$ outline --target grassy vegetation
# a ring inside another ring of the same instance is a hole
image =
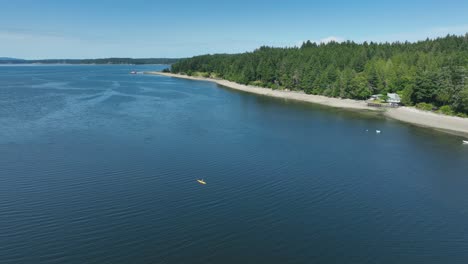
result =
[[[433,105],[429,103],[419,103],[415,105],[415,107],[421,110],[428,111],[432,111],[436,113],[452,116],[456,116],[465,118],[468,117],[468,115],[463,113],[458,113],[453,110],[451,106],[447,105],[444,105],[439,108],[438,108]]]
[[[433,105],[429,103],[419,103],[415,105],[416,108],[426,111],[432,111],[434,109],[434,105]]]

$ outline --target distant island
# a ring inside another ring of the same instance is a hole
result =
[[[111,58],[89,59],[52,59],[32,60],[28,60],[13,58],[4,57],[0,57],[0,64],[130,64],[134,65],[147,64],[171,64],[175,63],[180,59],[174,58]]]
[[[245,85],[270,88],[274,90],[284,90],[299,91],[308,94],[347,99],[364,100],[376,95],[398,94],[403,105],[461,117],[468,117],[468,33],[463,36],[448,35],[446,37],[415,42],[376,43],[372,42],[356,43],[351,41],[323,43],[319,44],[309,41],[303,43],[301,47],[277,48],[264,46],[254,51],[240,54],[226,54],[204,55],[178,61],[165,71],[176,74],[226,80]]]

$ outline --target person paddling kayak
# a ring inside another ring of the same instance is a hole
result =
[[[201,180],[199,179],[196,180],[201,184],[205,185],[206,183],[202,178]]]

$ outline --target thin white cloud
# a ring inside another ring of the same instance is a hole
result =
[[[336,42],[340,43],[345,41],[346,39],[342,37],[336,36],[327,36],[329,37],[322,38],[318,40],[309,40],[318,44],[326,44],[332,42]],[[309,41],[307,40],[302,40],[300,41],[296,41],[294,45],[291,46],[293,47],[300,47],[302,46],[304,42]]]
[[[464,25],[441,26],[424,29],[416,32],[404,32],[393,34],[377,35],[373,36],[369,36],[362,38],[357,39],[357,42],[371,41],[378,42],[393,42],[398,41],[402,42],[407,41],[413,42],[423,40],[427,38],[432,38],[443,37],[449,34],[459,35],[463,35],[468,33],[468,24]]]
[[[337,42],[339,43],[344,41],[345,39],[341,37],[333,36],[328,36],[330,37],[323,38],[318,41],[318,43],[323,43],[325,44],[331,42]]]

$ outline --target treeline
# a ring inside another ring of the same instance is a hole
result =
[[[11,59],[4,59],[0,60],[0,63],[7,64],[29,64],[33,63],[48,64],[132,64],[136,65],[143,64],[172,64],[178,61],[180,59],[168,58],[104,58],[100,59],[55,59],[33,60]]]
[[[397,93],[401,95],[403,103],[407,105],[428,104],[443,108],[448,112],[468,113],[468,33],[463,36],[449,35],[443,38],[429,39],[413,43],[408,42],[382,43],[365,42],[361,44],[350,41],[340,43],[332,42],[325,44],[318,44],[307,41],[301,47],[285,48],[262,47],[254,51],[241,54],[227,54],[205,55],[182,60],[172,65],[171,72],[191,75],[196,72],[208,76],[217,77],[241,83],[280,89],[302,90],[307,93],[336,97],[358,99],[366,99],[375,94]]]

